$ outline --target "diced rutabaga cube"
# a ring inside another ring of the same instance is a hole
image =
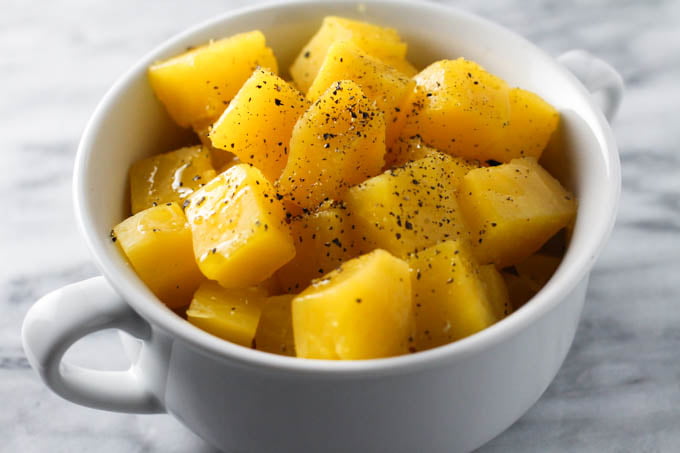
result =
[[[217,118],[224,110],[229,102],[256,68],[261,67],[277,72],[278,68],[276,60],[271,49],[266,47],[264,35],[258,30],[231,36],[189,50],[182,54],[156,63],[150,66],[148,72],[149,81],[155,93],[175,122],[183,127],[198,125]]]
[[[131,209],[133,214],[148,208],[170,202],[175,202],[181,205],[192,193],[215,177],[216,173],[212,165],[210,153],[206,147],[198,145],[179,149],[174,151],[156,155],[135,162],[130,169]]]
[[[295,351],[292,321],[292,301],[295,295],[290,294],[268,297],[262,308],[262,312],[255,337],[255,345],[256,349],[272,353],[290,356],[295,356]]]
[[[458,201],[466,223],[470,229],[476,257],[481,264],[494,263],[500,268],[519,263],[535,252],[558,231],[573,222],[576,214],[577,203],[572,195],[533,158],[514,159],[508,164],[472,170],[464,177],[459,189]]]
[[[234,153],[242,162],[253,164],[271,181],[275,181],[280,175],[288,159],[288,148],[293,128],[299,118],[306,110],[310,104],[299,91],[270,71],[257,69],[244,84],[221,116],[212,126],[209,137],[214,147]]]
[[[295,248],[286,223],[284,209],[272,185],[259,170],[246,164],[239,164],[230,168],[193,194],[185,211],[192,230],[194,252],[199,267],[205,276],[228,288],[252,286],[262,282],[268,278],[280,267],[292,259],[295,254]]]
[[[317,32],[303,48],[290,68],[290,72],[295,83],[301,91],[306,92],[312,84],[323,62],[329,47],[337,41],[349,41],[368,54],[379,59],[385,63],[394,67],[409,77],[413,76],[417,71],[405,58],[407,50],[407,44],[401,41],[396,30],[362,22],[328,15],[324,20],[321,27]]]
[[[216,282],[212,281],[204,281],[196,292],[186,313],[188,321],[201,329],[221,338],[243,346],[250,347],[255,336],[262,309],[266,299],[266,291],[261,288],[254,287],[235,289],[225,289]]]
[[[409,137],[419,133],[425,143],[450,154],[473,160],[507,162],[515,158],[532,156],[540,157],[559,121],[559,114],[555,109],[536,94],[517,88],[511,89],[505,81],[486,71],[475,62],[461,58],[454,60],[443,60],[433,63],[415,77],[417,87],[406,108],[406,118],[401,137]]]
[[[128,218],[113,228],[112,238],[128,259],[137,274],[157,297],[172,309],[188,305],[193,293],[203,279],[193,256],[191,231],[181,208],[175,203],[168,203],[159,206],[146,209]]]
[[[370,179],[350,189],[345,198],[346,204],[352,215],[352,220],[356,225],[355,234],[399,257],[404,257],[410,252],[430,246],[440,241],[465,237],[467,233],[456,199],[456,189],[459,183],[456,173],[459,166],[456,160],[445,154],[438,154],[414,161]]]
[[[382,250],[376,250],[344,263],[340,268],[317,280],[293,300],[293,327],[297,357],[324,359],[367,359],[393,356],[408,353],[409,340],[413,332],[413,307],[411,301],[411,288],[408,264]]]
[[[416,325],[415,346],[417,350],[423,350],[449,343],[473,334],[491,325],[502,318],[499,307],[502,298],[507,299],[505,295],[497,293],[495,285],[505,285],[502,280],[498,281],[486,271],[481,272],[468,247],[459,241],[444,241],[424,250],[409,255],[407,260],[411,269],[411,274]]]
[[[504,130],[510,118],[507,84],[499,78],[487,72],[479,65],[471,61],[460,58],[456,60],[443,60],[433,63],[415,77],[417,88],[407,108],[407,117],[402,132],[402,137],[409,137],[419,134],[425,143],[449,154],[482,161],[493,159],[506,162],[504,150],[498,146],[502,141]]]
[[[356,82],[368,98],[376,102],[379,109],[383,111],[386,128],[386,147],[390,145],[398,136],[403,125],[404,115],[403,105],[409,98],[415,86],[414,80],[398,71],[394,68],[371,56],[349,41],[337,41],[331,45],[315,79],[307,94],[308,99],[316,100],[335,82],[339,80],[352,80]]]
[[[357,84],[351,81],[339,81],[331,86],[298,121],[293,130],[290,145],[290,152],[287,164],[277,184],[280,193],[290,201],[303,208],[310,209],[316,208],[322,201],[338,199],[351,186],[379,173],[384,165],[385,142],[385,126],[382,112],[364,94]]]

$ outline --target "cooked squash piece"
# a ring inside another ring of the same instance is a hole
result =
[[[503,277],[493,264],[479,266],[479,275],[484,285],[489,302],[497,319],[501,319],[509,315],[513,310],[507,286]]]
[[[337,207],[322,210],[293,219],[290,223],[291,234],[296,248],[296,256],[275,273],[283,291],[290,293],[298,293],[307,287],[314,278],[318,278],[337,268],[344,262],[359,255],[359,248],[352,237],[351,220],[346,209]]]
[[[392,168],[402,166],[407,163],[427,157],[434,156],[441,156],[444,154],[434,148],[424,144],[419,136],[415,136],[410,138],[400,138],[389,151],[386,155],[385,159],[388,166]],[[451,169],[456,177],[461,180],[471,169],[478,168],[482,165],[477,160],[467,160],[463,158],[455,156],[449,156],[453,165]]]
[[[137,274],[157,297],[171,308],[178,308],[189,304],[193,293],[203,279],[194,259],[192,248],[191,231],[181,208],[175,203],[169,203],[144,210],[128,218],[113,228],[111,235],[112,239],[120,248],[131,264]]]
[[[489,294],[479,268],[467,247],[459,241],[444,241],[422,251],[409,255],[408,260],[411,271],[411,276],[416,325],[415,346],[417,350],[423,350],[449,343],[473,334],[495,323],[500,317],[492,299],[498,296]]]
[[[559,115],[558,111],[536,94],[519,88],[514,88],[509,91],[510,113],[510,120],[505,132],[502,145],[505,149],[505,155],[515,157],[528,157],[532,156],[539,159],[559,123]]]
[[[254,287],[237,289],[225,289],[215,282],[211,281],[204,281],[196,292],[186,313],[188,322],[212,334],[221,338],[243,346],[250,347],[255,336],[262,309],[266,299],[266,293],[263,289]]]
[[[559,113],[536,94],[517,88],[510,89],[503,80],[487,72],[476,63],[460,58],[456,60],[444,60],[434,63],[416,76],[417,88],[408,106],[402,137],[420,134],[425,142],[453,155],[484,161],[508,162],[515,158],[532,156],[539,159],[559,121]]]
[[[519,263],[538,250],[553,235],[573,221],[576,213],[576,203],[573,196],[554,178],[536,162],[535,158],[523,158],[514,160],[507,164],[473,170],[464,177],[459,190],[458,200],[475,247],[475,255],[481,264],[493,263],[500,268]]]
[[[394,29],[386,28],[363,22],[327,15],[318,31],[304,47],[290,68],[290,73],[299,89],[306,93],[313,82],[329,48],[336,41],[350,41],[365,52],[395,67],[406,75],[411,76],[415,74],[413,67],[405,60],[407,45],[401,41],[398,34]]]
[[[200,145],[182,148],[171,152],[160,154],[135,162],[131,167],[129,172],[131,195],[131,208],[133,215],[148,208],[169,202],[175,202],[181,205],[196,190],[216,176],[208,149]]]
[[[460,214],[456,197],[458,163],[448,155],[438,154],[408,163],[403,166],[386,172],[350,189],[345,198],[347,206],[352,214],[357,236],[364,236],[378,248],[385,249],[396,256],[403,257],[410,252],[427,247],[443,240],[466,236],[467,231]]]
[[[185,211],[192,230],[194,254],[200,269],[207,278],[218,281],[225,288],[240,288],[255,285],[269,278],[274,271],[293,258],[295,249],[285,221],[285,213],[272,185],[259,170],[246,164],[239,164],[230,168],[193,194]]]
[[[337,41],[329,47],[324,60],[314,81],[307,94],[308,99],[317,100],[333,82],[340,80],[352,80],[356,82],[368,98],[376,102],[378,108],[384,112],[384,119],[386,126],[386,143],[388,147],[399,134],[403,125],[404,113],[403,108],[415,85],[414,81],[392,67],[369,55],[349,41]]]
[[[385,151],[385,126],[382,112],[365,96],[360,88],[353,81],[340,81],[333,84],[295,124],[290,142],[290,152],[287,164],[278,182],[279,193],[302,208],[313,209],[326,199],[337,199],[351,186],[379,173],[384,163],[383,158]]]
[[[255,336],[255,348],[267,352],[290,356],[295,356],[295,350],[292,321],[292,301],[295,295],[290,294],[286,294],[267,298],[262,308],[262,312]]]
[[[271,48],[266,47],[264,35],[259,31],[251,31],[215,41],[192,49],[182,54],[151,65],[148,71],[149,81],[156,95],[163,104],[174,121],[181,126],[186,127],[196,125],[200,126],[211,120],[217,119],[240,88],[256,68],[260,66],[275,72],[279,71]]]
[[[508,95],[509,88],[504,81],[487,72],[479,65],[471,61],[460,58],[456,60],[441,60],[429,66],[415,77],[417,88],[407,108],[407,117],[402,132],[402,137],[410,137],[419,133],[425,143],[450,154],[470,159],[485,161],[490,159],[505,162],[517,156],[508,154],[502,145],[504,130],[510,119],[510,111]]]
[[[413,330],[413,309],[411,301],[411,288],[408,264],[382,250],[376,250],[370,253],[346,262],[342,267],[317,280],[293,300],[292,311],[296,353],[298,357],[322,359],[367,359],[394,356],[408,352],[409,344],[408,340]]]
[[[294,125],[310,104],[301,93],[275,74],[267,70],[257,69],[244,84],[221,116],[212,127],[209,136],[214,147],[234,153],[242,162],[253,164],[271,181],[275,181],[280,175],[287,161],[289,142]]]

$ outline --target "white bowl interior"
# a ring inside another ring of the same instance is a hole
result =
[[[254,29],[262,30],[276,55],[283,73],[304,43],[319,27],[322,17],[332,14],[355,18],[396,28],[409,45],[409,58],[420,68],[437,59],[463,56],[476,61],[511,84],[536,92],[561,111],[563,122],[543,160],[544,164],[579,197],[579,212],[570,247],[562,266],[549,285],[575,285],[578,277],[588,270],[604,240],[613,219],[617,193],[618,164],[615,153],[604,151],[613,147],[603,119],[584,90],[573,77],[542,52],[520,37],[491,23],[459,11],[427,3],[380,1],[367,3],[363,8],[354,2],[313,3],[297,2],[255,9],[217,19],[193,29],[171,40],[141,60],[109,93],[92,119],[81,145],[76,171],[75,193],[77,209],[85,235],[102,270],[125,296],[134,295],[131,299],[144,298],[145,302],[130,301],[138,311],[159,316],[162,304],[155,299],[134,274],[109,239],[110,229],[129,214],[127,171],[133,162],[148,155],[173,149],[192,140],[192,134],[173,125],[152,92],[146,79],[146,67],[153,61],[177,54],[188,46]],[[141,303],[160,306],[149,311]],[[563,276],[564,282],[554,283]],[[166,319],[166,326],[174,322]]]

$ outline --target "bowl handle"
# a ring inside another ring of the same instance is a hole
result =
[[[584,50],[570,50],[557,57],[558,61],[574,74],[592,95],[607,119],[610,122],[615,116],[623,97],[624,85],[621,75],[609,64]]]
[[[99,409],[133,413],[153,413],[164,412],[161,402],[144,386],[138,365],[133,363],[127,371],[103,371],[84,368],[62,361],[63,355],[74,342],[90,333],[111,328],[120,329],[142,340],[149,339],[151,332],[150,325],[125,303],[104,278],[100,276],[63,287],[44,296],[32,306],[25,318],[22,330],[23,346],[29,362],[49,388],[62,397],[75,403]]]

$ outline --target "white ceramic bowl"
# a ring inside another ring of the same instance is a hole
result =
[[[619,158],[609,125],[599,106],[612,115],[621,96],[621,80],[609,66],[584,53],[569,53],[561,61],[577,71],[584,82],[600,91],[600,105],[564,66],[515,33],[466,12],[429,3],[384,0],[359,4],[352,2],[297,1],[229,12],[180,34],[147,55],[118,81],[101,102],[84,133],[75,165],[74,192],[77,217],[84,237],[103,276],[67,286],[42,298],[25,318],[23,334],[26,356],[48,386],[64,398],[87,406],[118,411],[146,413],[167,411],[203,438],[226,451],[251,452],[360,452],[468,451],[491,439],[519,418],[542,394],[559,368],[571,344],[583,304],[589,272],[613,225],[620,186]],[[179,53],[188,46],[252,29],[262,29],[284,69],[319,25],[322,17],[331,13],[395,27],[410,45],[409,58],[421,67],[439,58],[468,57],[511,83],[536,92],[562,112],[562,127],[542,162],[578,195],[580,203],[573,237],[563,263],[544,289],[514,314],[486,330],[458,342],[413,355],[377,360],[338,362],[296,359],[268,354],[225,342],[192,326],[170,311],[143,285],[109,239],[109,230],[127,215],[127,172],[131,163],[153,153],[169,150],[188,135],[174,127],[150,90],[145,71],[151,62]],[[123,336],[132,364],[127,372],[85,370],[62,361],[63,352],[77,339],[104,328],[116,328],[131,334]]]

